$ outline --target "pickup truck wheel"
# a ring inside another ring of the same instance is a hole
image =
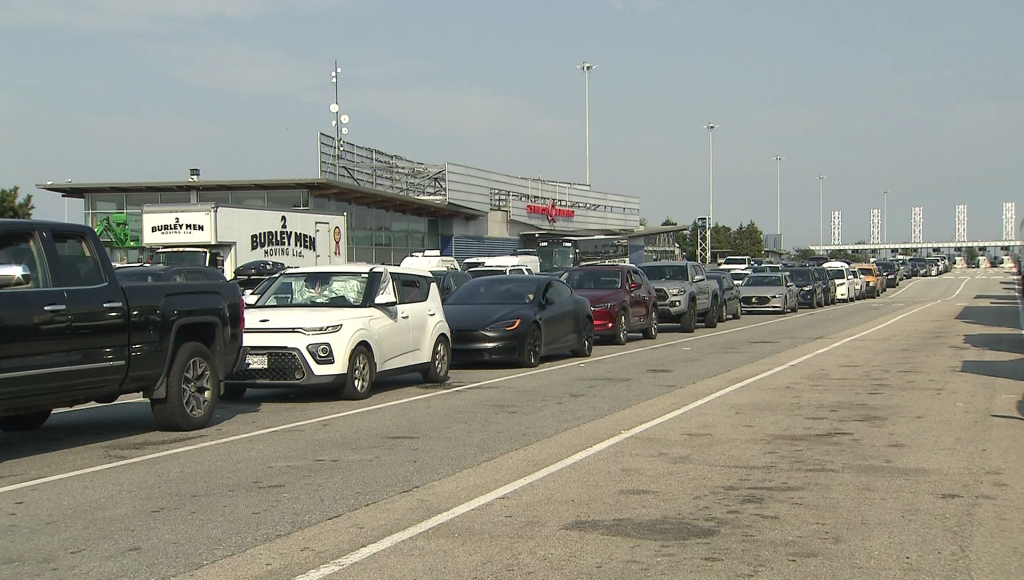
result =
[[[704,324],[705,328],[716,328],[718,324],[718,304],[717,300],[713,300],[709,309],[705,315],[704,320]]]
[[[582,337],[582,341],[580,345],[576,350],[572,351],[572,355],[576,357],[587,358],[592,355],[594,343],[594,325],[592,320],[588,318],[585,322]]]
[[[360,400],[369,397],[374,377],[374,364],[372,354],[363,346],[357,346],[352,352],[349,358],[348,371],[340,391],[341,398],[351,400]]]
[[[629,321],[628,316],[625,310],[619,312],[616,324],[616,333],[613,338],[613,344],[620,345],[625,345],[628,340],[628,323]]]
[[[51,410],[34,412],[0,417],[0,431],[26,431],[33,430],[40,427],[47,421],[51,414]]]
[[[695,332],[696,326],[696,302],[692,300],[689,303],[687,311],[682,316],[680,320],[681,331],[685,333],[691,333]]]
[[[220,382],[211,354],[205,346],[197,342],[187,342],[180,346],[172,364],[167,380],[167,397],[161,400],[151,400],[151,409],[158,424],[163,430],[184,431],[200,429],[206,426],[212,418],[218,397]]]
[[[220,396],[224,400],[238,400],[242,399],[247,391],[247,387],[240,385],[225,385],[223,394]]]
[[[422,376],[425,382],[441,384],[448,381],[449,376],[449,372],[451,356],[451,348],[447,339],[443,336],[439,336],[435,342],[432,352],[431,358],[428,369],[422,372]]]
[[[643,335],[645,339],[656,339],[659,331],[658,324],[658,313],[656,307],[649,312],[649,327],[645,329]]]

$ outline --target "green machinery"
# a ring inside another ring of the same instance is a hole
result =
[[[132,246],[128,218],[126,214],[115,214],[102,217],[99,221],[96,227],[96,231],[99,238],[105,241],[109,241],[114,248],[126,248]]]

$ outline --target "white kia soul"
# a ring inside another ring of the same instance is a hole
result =
[[[243,363],[226,380],[224,398],[240,398],[248,388],[279,388],[327,385],[335,387],[342,398],[359,399],[368,397],[375,378],[420,371],[425,381],[439,383],[447,381],[451,356],[450,328],[445,319],[439,291],[430,272],[415,269],[353,264],[290,269],[279,276],[254,305],[246,309],[243,342]]]

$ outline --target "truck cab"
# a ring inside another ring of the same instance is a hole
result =
[[[194,266],[212,268],[224,271],[224,257],[220,251],[205,248],[171,247],[169,248],[160,248],[154,253],[153,264],[164,266]]]

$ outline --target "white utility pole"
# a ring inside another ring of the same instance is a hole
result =
[[[823,175],[818,175],[819,185],[819,246],[823,245],[823,181],[828,178]]]
[[[713,217],[713,178],[714,174],[713,153],[713,134],[715,129],[719,126],[709,122],[705,127],[709,132],[709,210],[707,228],[708,232],[706,262],[709,266],[711,264],[712,236],[714,222]]]
[[[777,165],[777,224],[776,233],[781,235],[781,162],[786,158],[777,155],[773,158]]]
[[[589,77],[592,70],[600,66],[584,61],[581,65],[576,65],[576,68],[584,72],[585,84],[585,127],[586,149],[586,182],[589,187],[591,182],[590,171],[590,153],[589,130]]]

